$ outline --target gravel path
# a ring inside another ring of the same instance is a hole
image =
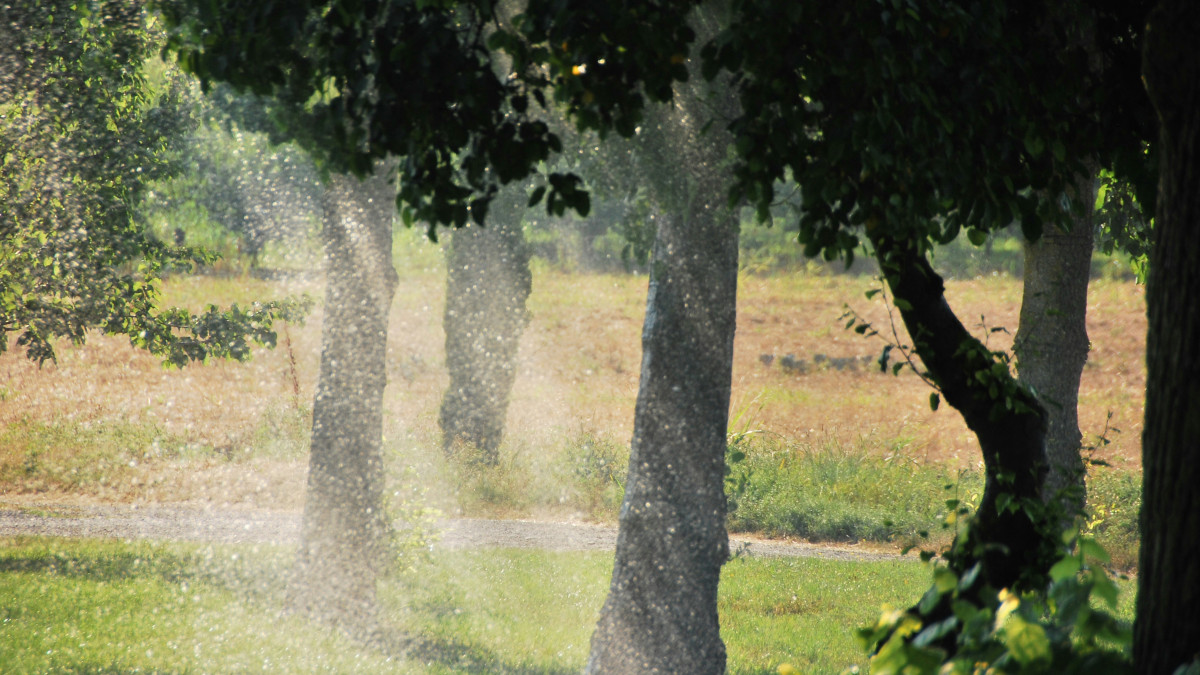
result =
[[[299,537],[301,513],[297,512],[223,509],[176,506],[56,506],[16,507],[0,504],[0,536],[28,535],[91,538],[145,539],[235,543],[261,543],[294,544]],[[517,520],[450,519],[440,522],[441,532],[436,546],[450,549],[478,547],[530,548],[559,551],[614,550],[617,536],[616,527],[582,523]],[[732,553],[769,557],[807,557],[859,561],[899,560],[899,555],[855,550],[851,548],[755,538],[733,535],[730,542]]]

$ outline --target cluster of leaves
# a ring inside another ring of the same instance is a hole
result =
[[[1071,535],[1064,541],[1070,550],[1050,570],[1051,582],[1046,590],[1018,594],[1006,589],[981,594],[989,601],[979,602],[979,566],[959,576],[946,566],[933,567],[933,584],[913,612],[886,608],[875,624],[856,632],[863,646],[872,653],[871,672],[883,675],[963,675],[990,672],[1027,675],[1057,673],[1131,673],[1130,653],[1131,627],[1115,618],[1119,589],[1102,567],[1108,560],[1107,552],[1092,539]],[[927,625],[924,618],[947,600],[953,610],[949,616]]]
[[[1097,212],[1096,242],[1099,249],[1108,255],[1121,250],[1129,255],[1131,264],[1139,283],[1146,282],[1153,218],[1143,207],[1132,184],[1112,171],[1103,170],[1100,177],[1100,184],[1095,205]]]
[[[733,123],[739,157],[735,199],[747,198],[765,219],[776,182],[790,176],[799,184],[806,203],[799,236],[809,256],[852,257],[862,227],[870,238],[885,230],[892,239],[930,244],[950,242],[964,228],[974,243],[983,244],[986,233],[1019,221],[1026,236],[1036,240],[1044,221],[1063,222],[1067,206],[1044,196],[1066,194],[1070,177],[1081,170],[1080,159],[1096,154],[1100,139],[1095,137],[1096,101],[1081,96],[1070,79],[1089,75],[1087,50],[1065,37],[1071,26],[1048,23],[1038,7],[1007,3],[923,2],[896,0],[830,5],[743,0],[734,4],[737,19],[704,50],[706,75],[722,69],[745,74],[740,87],[744,116]],[[796,26],[805,25],[805,40],[794,40]],[[1027,26],[1044,25],[1045,35],[1032,35]],[[781,86],[794,96],[779,97]]]
[[[124,335],[176,364],[213,355],[245,358],[244,339],[271,342],[270,320],[283,316],[296,317],[304,308],[304,302],[288,302],[226,312],[210,310],[197,318],[180,309],[158,313],[159,279],[162,273],[211,261],[211,255],[201,250],[164,244],[147,237],[135,209],[150,182],[168,176],[174,167],[167,159],[172,143],[195,125],[186,105],[187,91],[175,78],[157,90],[147,83],[144,66],[158,39],[140,3],[133,0],[74,1],[40,0],[0,8],[0,144],[0,353],[9,348],[9,333],[17,333],[16,345],[38,363],[54,359],[53,339],[64,337],[81,344],[89,328]]]

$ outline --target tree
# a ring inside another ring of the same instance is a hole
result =
[[[330,175],[322,201],[324,213],[323,237],[326,255],[326,292],[320,369],[314,403],[308,482],[300,547],[288,592],[290,606],[362,636],[376,631],[376,583],[385,568],[389,527],[383,499],[382,397],[386,384],[387,321],[397,276],[391,261],[394,190],[382,171],[361,182],[352,176]]]
[[[586,673],[686,672],[724,673],[726,656],[717,618],[717,589],[721,568],[728,556],[724,476],[736,309],[738,220],[725,198],[731,180],[725,160],[731,138],[721,128],[706,125],[715,116],[730,117],[736,108],[726,83],[677,85],[671,108],[649,111],[634,154],[653,200],[663,214],[656,232],[642,341],[643,355],[629,465],[611,585],[594,634]],[[712,32],[717,19],[710,11],[692,18]]]
[[[925,257],[932,245],[955,238],[963,229],[977,243],[1016,218],[1032,240],[1041,234],[1043,221],[1059,222],[1067,216],[1048,195],[1064,195],[1075,158],[1092,152],[1090,137],[1070,131],[1093,112],[1059,87],[1069,64],[1081,57],[1078,49],[1050,48],[1046,35],[1031,36],[1024,26],[1037,24],[1050,33],[1060,29],[1030,8],[944,2],[895,9],[870,2],[827,8],[801,3],[785,6],[746,2],[729,29],[708,48],[710,73],[721,67],[745,75],[740,91],[744,116],[732,122],[739,154],[737,191],[767,214],[775,182],[791,175],[802,189],[805,212],[800,222],[800,239],[809,255],[851,256],[862,238],[870,244],[923,365],[945,401],[958,410],[979,439],[987,474],[982,501],[951,562],[961,573],[981,563],[981,589],[1038,583],[1051,561],[1058,537],[1046,528],[1037,506],[1045,473],[1046,413],[1032,394],[1014,379],[1005,356],[993,353],[969,333],[945,301],[942,281]],[[806,26],[803,42],[791,37],[801,25]]]
[[[1090,1],[1082,12],[1068,5],[1058,9],[1055,21],[1063,26],[1062,37],[1087,56],[1084,83],[1098,79],[1106,84],[1101,88],[1112,96],[1092,96],[1093,117],[1102,135],[1111,139],[1105,146],[1105,166],[1100,166],[1100,155],[1082,159],[1082,169],[1067,188],[1073,191],[1077,205],[1070,222],[1048,227],[1040,239],[1025,246],[1025,281],[1020,325],[1014,344],[1021,379],[1037,393],[1048,413],[1048,476],[1042,494],[1048,500],[1061,493],[1068,519],[1083,509],[1086,491],[1077,408],[1079,381],[1089,348],[1086,326],[1087,287],[1094,238],[1105,252],[1122,251],[1132,256],[1140,276],[1144,271],[1146,218],[1142,215],[1139,198],[1152,206],[1155,170],[1147,142],[1155,135],[1152,110],[1141,87],[1137,37],[1147,9],[1145,2],[1113,3]],[[1100,214],[1091,205],[1095,202],[1103,206]]]
[[[138,2],[116,0],[82,3],[47,0],[0,7],[0,147],[4,147],[0,174],[0,353],[7,349],[10,332],[18,334],[16,344],[39,363],[54,359],[54,340],[62,337],[81,344],[90,329],[129,336],[131,341],[177,365],[214,356],[248,358],[250,340],[273,345],[272,321],[302,315],[303,303],[284,302],[221,310],[213,306],[199,316],[180,309],[158,309],[160,274],[210,259],[202,250],[167,246],[148,237],[135,209],[150,181],[173,172],[166,150],[190,128],[185,87],[171,76],[159,92],[148,84],[143,67],[157,43]]]
[[[500,187],[525,176],[563,144],[531,110],[531,102],[547,109],[546,78],[522,53],[509,55],[520,77],[506,77],[484,41],[526,44],[510,33],[488,27],[497,22],[491,1],[457,4],[383,2],[352,6],[320,2],[263,4],[231,1],[221,3],[175,2],[164,5],[164,14],[172,28],[170,43],[181,64],[207,82],[222,81],[276,99],[286,129],[333,172],[368,173],[381,158],[399,157],[398,186],[404,221],[464,226],[469,218],[482,225]],[[379,477],[370,447],[379,442],[372,416],[379,410],[373,392],[381,386],[382,362],[373,372],[352,362],[361,375],[371,374],[368,393],[346,403],[349,414],[320,424],[314,411],[314,446],[305,529],[293,605],[321,614],[322,600],[334,601],[317,580],[341,573],[334,564],[342,561],[362,576],[348,577],[347,600],[333,606],[370,618],[380,534],[374,483]],[[631,136],[643,104],[642,88],[628,84],[644,79],[658,99],[670,98],[672,77],[659,75],[645,63],[668,63],[672,55],[684,52],[691,33],[682,23],[657,33],[664,43],[659,48],[631,53],[594,40],[586,21],[571,28],[582,44],[609,51],[615,79],[606,84],[595,114],[573,111],[590,128],[615,129]],[[544,175],[531,196],[557,215],[569,207],[586,215],[590,202],[577,177],[557,172]],[[355,477],[332,475],[328,489],[318,486],[318,477],[341,467],[335,453],[319,460],[317,450],[338,444],[361,448],[364,459],[348,463],[364,472]],[[643,18],[657,16],[656,11],[612,14],[596,6],[599,17],[619,19],[611,35],[626,43],[625,35],[643,31]],[[562,87],[581,88],[572,64],[559,55],[552,75]],[[387,294],[377,289],[364,306],[370,311],[359,334],[376,337],[374,304]],[[324,354],[346,348],[335,344],[352,339],[327,325],[323,332]],[[328,389],[330,403],[354,393],[352,380]],[[525,27],[535,33],[558,26],[551,21]],[[321,379],[338,375],[330,357]],[[332,426],[340,420],[362,425],[337,431]],[[348,527],[349,535],[338,539],[338,527]],[[329,442],[318,442],[317,433],[330,434]],[[359,321],[349,307],[346,321]]]
[[[1082,440],[1077,413],[1079,384],[1090,347],[1086,326],[1087,290],[1090,275],[1093,246],[1092,209],[1088,208],[1065,229],[1056,226],[1048,228],[1036,242],[1026,242],[1024,250],[1024,280],[1019,329],[1013,341],[1020,381],[1033,390],[1047,412],[1047,477],[1042,488],[1042,496],[1048,502],[1061,496],[1071,519],[1084,508],[1086,472],[1081,452]],[[1086,204],[1094,193],[1096,178],[1086,173],[1077,178],[1074,187],[1080,201]]]
[[[1160,176],[1147,293],[1148,316],[1146,413],[1143,440],[1143,501],[1136,618],[1134,628],[1134,661],[1139,674],[1166,675],[1187,662],[1200,667],[1200,583],[1200,497],[1194,487],[1200,483],[1200,356],[1194,347],[1200,339],[1196,298],[1200,290],[1200,197],[1196,177],[1200,168],[1200,107],[1200,55],[1191,38],[1200,27],[1200,6],[1185,0],[1165,0],[1157,4],[1146,25],[1143,70],[1145,85],[1159,117]]]
[[[943,284],[926,257],[931,247],[964,233],[975,243],[1016,219],[1031,240],[1087,205],[1060,201],[1089,158],[1115,167],[1122,156],[1145,154],[1136,127],[1125,125],[1119,88],[1096,87],[1087,49],[1067,38],[1079,25],[1063,17],[1095,17],[1109,46],[1136,38],[1138,3],[1075,2],[1049,13],[1041,3],[868,1],[845,3],[731,1],[731,19],[700,51],[705,78],[730,73],[741,111],[724,125],[734,146],[732,204],[745,200],[768,216],[777,182],[791,177],[801,187],[805,208],[798,230],[807,254],[849,259],[864,239],[873,250],[923,364],[946,402],[957,409],[981,440],[987,483],[979,509],[950,558],[955,570],[978,580],[967,592],[983,597],[1002,587],[1041,588],[1060,541],[1041,509],[1046,429],[1045,409],[1012,375],[1006,355],[993,353],[968,332],[946,302]],[[175,16],[182,62],[212,78],[231,80],[301,105],[322,91],[328,97],[308,109],[316,129],[327,131],[329,153],[360,173],[386,154],[400,156],[400,194],[406,218],[461,225],[469,219],[482,220],[499,186],[524,176],[561,147],[561,140],[529,112],[533,104],[548,106],[548,92],[581,128],[632,136],[643,119],[646,101],[671,101],[675,84],[688,79],[685,56],[696,38],[686,19],[696,3],[686,1],[566,3],[532,0],[509,28],[496,24],[491,2],[383,3],[326,10],[326,4],[204,4]],[[576,176],[550,172],[532,201],[545,198],[551,211],[590,206]],[[510,68],[498,67],[493,52],[503,52]]]
[[[445,451],[449,454],[461,443],[479,454],[476,459],[487,465],[497,464],[510,394],[516,374],[516,359],[520,337],[528,320],[525,304],[531,290],[530,252],[520,222],[528,199],[522,184],[515,183],[501,191],[491,205],[488,226],[470,226],[454,231],[447,257],[447,289],[443,324],[446,335],[446,363],[450,379],[439,413]]]

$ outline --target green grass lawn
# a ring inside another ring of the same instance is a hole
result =
[[[386,582],[381,591],[390,633],[383,647],[367,648],[305,619],[280,613],[291,550],[268,547],[130,543],[23,538],[0,540],[0,671],[7,673],[576,673],[583,668],[593,627],[606,592],[611,566],[611,554],[501,550],[439,551],[417,573]],[[805,673],[836,673],[865,660],[852,639],[851,629],[874,619],[882,603],[907,604],[919,596],[927,582],[927,569],[915,562],[860,563],[806,559],[735,559],[725,567],[719,606],[731,673],[773,673],[781,663],[791,663]]]

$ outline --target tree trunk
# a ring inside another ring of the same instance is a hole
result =
[[[1045,413],[1036,399],[1017,384],[1003,364],[993,360],[982,343],[970,335],[945,301],[943,282],[914,244],[877,236],[872,239],[884,277],[891,290],[916,351],[946,402],[958,410],[979,441],[985,467],[985,490],[976,513],[950,555],[950,565],[961,574],[980,562],[982,579],[993,589],[1042,586],[1058,547],[1058,539],[1040,516],[1038,508],[1024,508],[1025,503],[1038,505],[1046,471],[1045,437],[1046,429]]]
[[[1025,246],[1024,285],[1019,328],[1014,342],[1021,382],[1032,388],[1047,411],[1047,442],[1048,474],[1042,492],[1046,503],[1061,495],[1067,521],[1083,510],[1085,498],[1085,469],[1080,451],[1081,443],[1077,409],[1079,384],[1090,345],[1086,328],[1087,292],[1093,246],[1093,204],[1095,196],[1095,176],[1081,174],[1075,183],[1085,210],[1068,233],[1050,225],[1038,241]]]
[[[1148,283],[1147,387],[1143,444],[1143,495],[1137,605],[1133,647],[1136,670],[1143,675],[1169,675],[1180,665],[1200,658],[1200,402],[1200,234],[1200,53],[1194,46],[1194,36],[1200,28],[1200,5],[1192,0],[1162,1],[1149,19],[1145,34],[1143,76],[1160,120],[1160,179]]]
[[[383,508],[382,397],[386,382],[387,321],[396,278],[391,259],[394,190],[381,174],[360,182],[349,176],[333,175],[323,196],[326,280],[320,373],[314,402],[308,486],[300,546],[288,593],[290,607],[359,635],[371,635],[376,629],[375,585],[383,565],[389,526]]]
[[[718,121],[707,135],[699,133],[714,105],[728,103],[727,89],[695,87],[676,95],[677,109],[666,116],[659,129],[646,133],[645,161],[651,170],[644,174],[656,201],[669,215],[661,220],[656,234],[643,333],[643,356],[625,498],[620,511],[618,540],[612,582],[592,643],[587,674],[656,673],[716,674],[725,672],[726,652],[718,630],[717,591],[721,568],[728,556],[724,475],[736,310],[737,262],[737,220],[727,204],[728,178],[722,167],[729,139]]]
[[[729,553],[725,522],[724,471],[736,295],[736,229],[725,209],[705,205],[693,207],[688,214],[666,217],[658,229],[643,335],[643,358],[626,492],[621,511],[615,566],[610,591],[593,641],[588,673],[723,673],[726,653],[720,637],[716,606],[720,570]]]
[[[521,186],[511,186],[500,193],[492,202],[486,227],[471,225],[453,232],[448,258],[447,287],[444,320],[446,361],[451,381],[441,404],[439,420],[443,434],[443,448],[449,454],[460,444],[477,453],[476,459],[486,464],[496,464],[503,435],[508,403],[516,372],[516,360],[520,337],[527,323],[526,301],[531,291],[530,255],[521,227],[521,218],[526,206],[526,197]]]

